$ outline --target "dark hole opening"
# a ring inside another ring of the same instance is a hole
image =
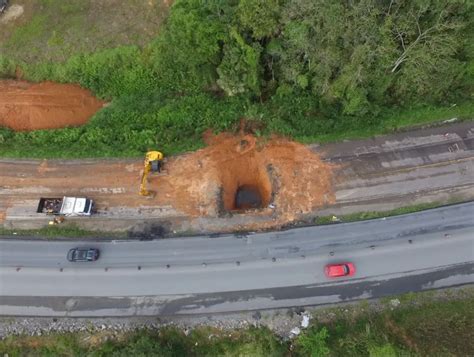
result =
[[[262,199],[260,191],[257,187],[250,185],[241,185],[237,190],[235,196],[235,210],[242,210],[256,208],[262,208]]]

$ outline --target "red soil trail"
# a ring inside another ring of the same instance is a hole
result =
[[[97,99],[87,90],[72,84],[60,84],[51,82],[31,83],[24,81],[0,80],[0,125],[16,131],[27,131],[43,129],[52,129],[84,125],[105,103]]]
[[[142,159],[118,161],[95,160],[81,161],[58,161],[0,162],[0,202],[5,202],[3,210],[16,205],[27,199],[36,200],[41,196],[58,197],[65,195],[87,196],[96,200],[98,209],[117,210],[144,207],[168,207],[178,214],[189,218],[208,217],[225,217],[227,212],[242,214],[272,214],[275,218],[274,224],[282,224],[296,219],[301,215],[335,201],[333,190],[333,167],[321,160],[319,156],[304,145],[281,138],[260,139],[248,134],[233,135],[225,133],[207,138],[208,146],[198,151],[168,158],[164,165],[165,171],[157,176],[151,175],[147,188],[156,192],[156,196],[152,198],[139,197],[140,173],[143,167]],[[243,186],[252,187],[260,194],[262,206],[248,211],[236,211],[235,202],[237,190]],[[262,228],[256,223],[255,229]],[[2,218],[0,203],[0,223]]]

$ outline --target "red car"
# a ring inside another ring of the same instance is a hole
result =
[[[345,262],[347,263],[343,263],[326,265],[325,269],[325,273],[327,277],[332,278],[343,277],[348,276],[352,276],[354,275],[356,270],[354,264],[349,262]]]

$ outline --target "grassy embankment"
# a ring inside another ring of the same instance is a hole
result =
[[[312,325],[293,341],[283,341],[266,328],[253,328],[240,330],[224,331],[208,327],[197,328],[187,335],[181,330],[174,328],[165,328],[158,330],[138,330],[132,333],[122,333],[103,331],[72,334],[52,334],[39,337],[11,336],[0,342],[0,353],[13,357],[30,355],[41,356],[203,356],[376,356],[384,357],[401,356],[467,356],[474,353],[474,303],[473,288],[444,293],[443,299],[434,298],[435,293],[408,294],[398,297],[400,304],[397,308],[390,304],[390,298],[384,299],[378,308],[370,307],[374,303],[363,302],[353,305],[314,311]]]
[[[446,202],[435,202],[425,203],[409,206],[400,207],[392,210],[386,211],[377,211],[359,212],[351,214],[339,216],[336,217],[336,222],[333,218],[333,215],[323,216],[315,218],[314,223],[318,225],[338,223],[339,222],[351,222],[375,219],[394,216],[413,213],[436,208],[445,206],[465,202],[461,199],[454,198]]]
[[[53,238],[96,238],[100,237],[100,239],[121,238],[126,238],[127,236],[125,232],[121,233],[102,231],[90,231],[82,229],[73,224],[64,223],[60,225],[49,225],[45,227],[37,229],[8,229],[0,227],[0,236],[40,237],[48,239]]]
[[[5,25],[0,36],[0,78],[13,78],[17,76],[34,81],[48,80],[78,83],[111,104],[99,112],[84,127],[20,133],[0,128],[0,157],[124,157],[141,156],[149,148],[157,148],[169,155],[202,147],[201,133],[210,128],[216,131],[235,130],[241,118],[257,122],[257,135],[276,133],[305,142],[321,142],[365,137],[452,118],[473,119],[474,45],[469,41],[474,15],[471,7],[451,1],[444,9],[434,3],[429,11],[415,2],[390,13],[382,4],[336,6],[330,0],[300,1],[296,7],[293,0],[256,2],[244,0],[204,4],[189,0],[176,0],[163,27],[162,22],[169,12],[163,1],[99,3],[91,0],[19,0],[14,3],[24,5],[25,13],[18,19]],[[410,54],[393,72],[393,64],[404,51],[395,30],[405,33],[405,47],[412,43]],[[419,23],[430,28],[428,37],[416,41]],[[326,11],[313,11],[313,5]]]

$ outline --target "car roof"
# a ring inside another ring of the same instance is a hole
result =
[[[83,259],[87,257],[89,250],[90,249],[79,249],[77,250],[76,251],[76,258]]]
[[[345,265],[346,264],[339,264],[335,265],[331,265],[327,268],[329,268],[329,272],[331,275],[335,274],[339,275],[343,275],[346,274]]]

